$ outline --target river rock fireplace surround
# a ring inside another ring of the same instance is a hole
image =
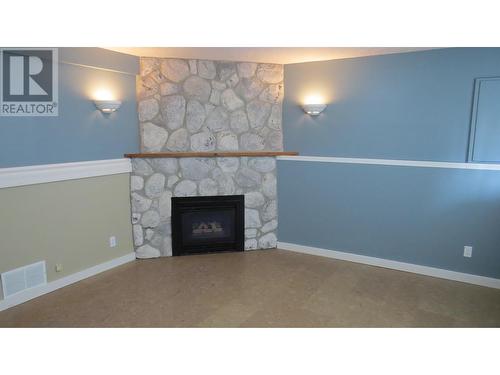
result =
[[[126,155],[132,158],[131,198],[134,245],[138,259],[172,255],[172,198],[244,195],[244,239],[243,246],[245,250],[272,248],[277,244],[277,187],[276,156],[291,154],[283,152],[282,107],[284,88],[284,65],[260,63],[143,57],[140,63],[140,74],[137,78],[137,100],[142,154]]]
[[[280,155],[297,155],[292,152],[248,152],[230,153],[218,152],[216,153],[164,153],[130,154],[125,156],[132,158],[131,190],[131,203],[134,244],[137,258],[151,258],[176,255],[173,244],[180,230],[172,220],[173,202],[179,197],[220,197],[237,195],[242,196],[244,230],[243,231],[243,250],[251,250],[273,248],[278,244],[276,234],[278,225],[277,204],[276,157]],[[234,248],[224,247],[210,250],[238,251],[241,247],[234,244]]]

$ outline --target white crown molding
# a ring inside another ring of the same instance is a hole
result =
[[[130,253],[125,255],[72,274],[50,282],[41,286],[27,289],[2,300],[0,298],[0,311],[2,311],[30,300],[69,285],[90,277],[113,268],[135,260],[136,256],[135,252]]]
[[[0,168],[0,188],[4,188],[28,185],[68,180],[109,175],[125,173],[130,173],[132,169],[130,159],[125,158],[121,159],[100,160],[80,162],[64,163],[20,167],[4,168]]]
[[[463,163],[449,162],[420,161],[410,160],[384,159],[347,158],[339,157],[304,156],[278,156],[277,159],[287,161],[317,162],[330,163],[353,164],[378,165],[393,166],[421,167],[428,168],[462,169],[477,170],[500,170],[500,164]]]
[[[425,266],[379,258],[332,250],[301,245],[283,242],[278,242],[278,249],[325,257],[369,265],[402,271],[461,282],[493,288],[500,289],[500,279],[493,278],[470,274],[452,271],[443,269]]]

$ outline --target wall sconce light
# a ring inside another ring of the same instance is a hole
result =
[[[304,112],[312,116],[316,116],[320,114],[327,106],[324,99],[321,95],[310,95],[305,98],[304,103],[301,108],[305,111]]]
[[[320,114],[327,106],[326,104],[304,104],[302,107],[305,113],[306,113],[312,116],[316,116]]]
[[[95,106],[103,113],[107,114],[112,113],[118,110],[123,102],[116,100],[94,100]]]
[[[92,96],[94,99],[94,104],[102,113],[107,114],[113,113],[119,109],[122,103],[121,101],[115,99],[114,95],[109,89],[101,87],[94,92]]]

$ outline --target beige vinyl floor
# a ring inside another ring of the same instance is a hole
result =
[[[500,327],[500,290],[397,271],[280,250],[266,250],[249,252],[200,255],[135,261],[4,311],[0,313],[0,327]]]

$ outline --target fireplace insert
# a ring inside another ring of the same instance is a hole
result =
[[[244,195],[231,195],[229,196],[176,197],[172,197],[172,252],[174,256],[203,253],[231,251],[244,251]]]

